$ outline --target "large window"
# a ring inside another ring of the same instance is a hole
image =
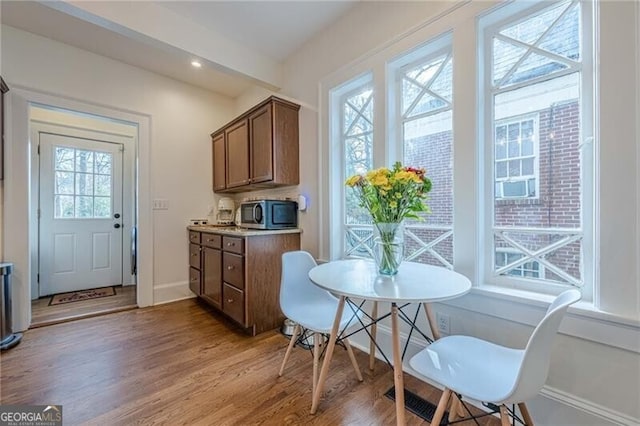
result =
[[[568,0],[552,2],[511,2],[488,8],[472,2],[468,7],[478,25],[474,31],[465,24],[438,32],[435,25],[426,39],[407,35],[407,41],[383,50],[354,69],[327,78],[329,114],[327,148],[330,159],[322,164],[331,169],[326,194],[331,200],[328,246],[330,257],[371,256],[372,226],[368,213],[359,208],[356,196],[344,188],[345,177],[396,162],[424,168],[434,184],[428,201],[431,211],[419,220],[405,220],[404,259],[460,270],[473,277],[479,286],[487,284],[551,294],[595,281],[594,228],[595,206],[594,107],[593,3]],[[591,284],[582,292],[585,301],[593,297]]]
[[[516,276],[525,287],[527,281],[580,286],[584,281],[585,239],[589,238],[590,223],[585,222],[585,214],[590,208],[584,194],[589,191],[590,165],[582,162],[582,143],[591,135],[589,113],[590,86],[585,83],[585,55],[581,3],[567,1],[543,6],[504,18],[484,29],[485,86],[488,101],[485,112],[487,119],[487,156],[491,171],[485,175],[491,179],[486,188],[493,192],[493,203],[487,203],[491,217],[488,253],[493,253],[492,274],[497,281],[513,284]]]
[[[453,268],[453,175],[452,171],[453,155],[452,109],[453,105],[453,92],[452,75],[453,63],[450,46],[447,46],[408,64],[398,70],[399,100],[400,107],[398,119],[401,123],[401,143],[403,164],[425,168],[433,184],[428,203],[433,211],[428,214],[421,214],[422,221],[406,221],[405,228],[405,259]]]
[[[373,119],[374,93],[372,88],[368,83],[340,96],[340,137],[343,150],[344,178],[357,174],[364,174],[373,167]],[[358,198],[354,191],[346,190],[344,198],[344,217],[345,239],[344,251],[346,255],[368,257],[372,255],[371,248],[373,243],[372,238],[371,218],[368,212],[359,206]]]

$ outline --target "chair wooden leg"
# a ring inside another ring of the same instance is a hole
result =
[[[518,404],[518,405],[524,421],[525,421],[526,426],[534,426],[534,423],[526,406],[524,402],[522,402]]]
[[[437,340],[441,337],[438,329],[437,326],[433,312],[429,303],[425,303],[423,304],[428,323],[434,340]]]
[[[340,321],[344,308],[345,300],[345,296],[341,296],[338,305],[330,336],[325,353],[322,367],[316,388],[316,389],[313,395],[310,413],[315,414],[317,410],[323,386],[327,376],[329,367],[332,357],[339,329]]]
[[[279,376],[282,376],[284,371],[285,366],[288,359],[297,339],[298,335],[300,331],[300,325],[296,324],[293,331],[288,347],[286,352],[279,372]]]
[[[510,417],[506,406],[501,404],[500,409],[501,426],[511,426],[510,420],[509,417]]]
[[[358,380],[361,382],[363,381],[363,377],[359,368],[359,366],[356,359],[351,346],[348,340],[349,339],[344,339],[344,343],[350,359],[357,376]]]
[[[451,389],[445,388],[440,399],[437,407],[431,422],[431,426],[439,426],[444,414],[451,396]]]
[[[371,328],[371,335],[369,357],[369,369],[374,370],[375,359],[376,345],[377,324],[375,321]],[[371,315],[374,321],[377,319],[378,311],[378,302],[374,300],[372,308]]]
[[[316,390],[317,386],[319,369],[320,347],[320,343],[321,333],[314,333],[313,337],[314,339],[313,362],[313,372],[312,395],[312,400],[315,395]]]
[[[449,409],[448,421],[451,422],[455,421],[458,418],[459,408],[458,406],[460,402],[456,394],[453,394],[450,399],[451,399],[451,403]]]

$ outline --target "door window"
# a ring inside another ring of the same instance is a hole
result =
[[[107,152],[95,151],[63,146],[54,146],[54,169],[55,175],[54,198],[54,219],[75,218],[110,218],[112,211],[112,154]]]

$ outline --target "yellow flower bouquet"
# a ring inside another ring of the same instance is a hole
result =
[[[432,185],[424,169],[409,167],[403,167],[400,162],[396,162],[391,169],[384,167],[369,171],[366,175],[354,175],[347,179],[346,185],[354,189],[358,196],[360,206],[364,208],[371,214],[377,234],[375,244],[374,256],[378,264],[380,273],[386,275],[395,275],[402,259],[403,243],[398,241],[398,236],[402,241],[402,235],[398,235],[398,229],[402,221],[406,218],[420,219],[418,212],[431,212],[426,202]]]

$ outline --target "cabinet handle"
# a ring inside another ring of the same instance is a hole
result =
[[[191,278],[191,282],[196,282],[199,280],[197,278],[193,278],[192,280]]]
[[[193,257],[197,257],[198,255],[194,253],[191,253],[192,258]]]
[[[231,266],[227,266],[228,271],[229,270],[233,270],[234,268],[234,267],[230,265]]]
[[[229,243],[231,242],[227,243],[227,246],[235,246],[235,243]]]
[[[227,303],[233,303],[234,300],[232,299],[227,299]]]
[[[207,242],[212,242],[215,240],[211,239],[207,239]]]

